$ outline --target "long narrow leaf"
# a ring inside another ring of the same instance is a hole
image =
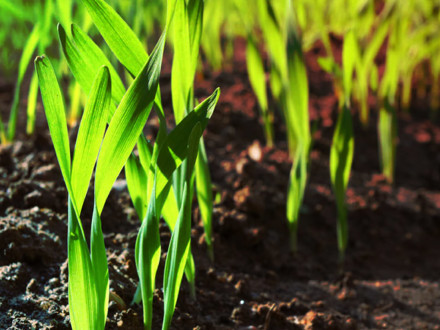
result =
[[[102,0],[82,0],[82,3],[86,6],[89,13],[103,37],[118,59],[127,69],[133,76],[137,76],[143,66],[148,59],[148,57],[141,43],[134,33],[124,20],[120,17],[112,7]]]
[[[212,226],[213,199],[212,192],[212,185],[209,172],[208,161],[205,148],[204,147],[203,139],[200,140],[198,155],[195,167],[196,185],[198,205],[199,205],[200,213],[203,224],[205,235],[205,239],[208,249],[208,254],[213,261],[214,256],[213,249]]]
[[[266,81],[263,60],[261,56],[256,43],[253,37],[249,36],[246,51],[247,66],[249,79],[253,90],[256,96],[261,110],[265,132],[266,141],[268,146],[273,146],[273,130],[271,117],[269,113],[267,97],[266,85]]]
[[[86,196],[90,181],[104,134],[106,126],[108,109],[111,101],[111,84],[109,71],[107,67],[102,67],[98,72],[91,88],[91,90],[84,112],[81,122],[76,142],[72,167],[72,173],[71,177],[72,183],[72,187],[79,212],[81,212],[82,206]]]
[[[111,78],[112,84],[112,96],[115,103],[118,104],[122,98],[126,91],[126,90],[116,70],[100,48],[93,41],[80,27],[75,24],[71,24],[71,29],[72,39],[81,56],[84,57],[84,60],[89,62],[92,68],[98,68],[104,65],[108,67],[110,71]]]
[[[338,241],[338,245],[342,262],[343,259],[348,240],[348,228],[345,201],[345,195],[350,175],[354,149],[354,144],[352,122],[351,114],[348,108],[345,105],[340,113],[334,134],[333,141],[330,153],[330,167],[331,181],[336,198],[336,202],[338,210],[338,222],[337,227]]]
[[[70,177],[71,162],[69,141],[67,129],[67,123],[65,115],[64,105],[60,88],[57,81],[52,65],[47,57],[42,56],[35,59],[35,66],[38,76],[42,98],[48,123],[49,129],[64,180],[70,194],[72,193]]]
[[[8,134],[7,139],[12,142],[15,136],[17,119],[18,115],[18,108],[20,100],[20,94],[21,84],[34,52],[36,48],[40,38],[40,25],[36,24],[28,38],[24,47],[22,55],[20,59],[19,66],[19,72],[17,78],[13,100],[8,125]]]
[[[144,219],[147,212],[147,174],[139,159],[136,155],[132,154],[129,157],[125,166],[125,174],[129,193],[134,205],[136,211],[141,221]]]
[[[186,141],[188,141],[189,133],[196,123],[200,122],[203,131],[208,123],[208,119],[211,117],[216,105],[221,91],[217,88],[210,97],[206,99],[197,107],[186,116],[181,122],[167,137],[167,143],[163,143],[168,147],[163,147],[157,159],[157,165],[159,170],[157,175],[157,195],[160,196],[160,192],[166,184],[167,178],[169,178],[175,170],[187,156],[187,148]]]
[[[101,212],[113,184],[120,172],[134,147],[139,136],[146,122],[152,107],[158,84],[164,47],[165,35],[164,33],[159,40],[150,58],[125,95],[115,113],[110,124],[106,134],[101,149],[101,153],[97,165],[95,185],[97,193],[96,198],[98,211]]]
[[[95,293],[97,301],[95,314],[94,316],[96,320],[96,329],[104,329],[108,310],[109,286],[109,279],[108,264],[101,224],[101,219],[97,209],[96,203],[95,201],[93,213],[90,239],[91,255],[91,261],[93,269],[95,287],[96,293]]]
[[[180,286],[186,264],[190,249],[191,225],[191,219],[188,215],[190,208],[190,201],[192,197],[191,188],[191,179],[198,150],[198,144],[203,131],[199,122],[192,130],[188,144],[187,155],[187,168],[184,188],[183,191],[184,196],[180,210],[178,221],[172,235],[165,265],[164,276],[164,317],[162,327],[164,330],[169,328],[171,322],[178,296]]]
[[[112,95],[113,101],[117,104],[119,103],[125,93],[125,89],[116,71],[100,49],[79,28],[72,24],[72,36],[74,36],[75,43],[72,42],[61,25],[58,25],[58,33],[61,47],[69,65],[71,71],[85,93],[89,95],[93,81],[100,67],[104,65],[108,67],[112,80]],[[115,108],[113,105],[109,110],[108,118],[111,118],[114,112]]]
[[[96,313],[98,304],[98,300],[95,277],[86,241],[79,220],[76,215],[72,202],[69,198],[68,205],[68,258],[69,280],[68,284],[70,317],[73,330],[90,329],[103,329],[97,322]]]
[[[136,267],[138,271],[142,295],[144,318],[143,316],[145,329],[151,329],[153,313],[153,295],[155,287],[155,282],[156,274],[160,260],[160,255],[161,249],[159,231],[159,220],[157,216],[156,203],[156,197],[155,188],[153,188],[151,198],[145,218],[143,219],[141,227],[138,234],[135,251],[136,255]]]
[[[29,135],[33,134],[35,125],[36,115],[36,111],[38,92],[38,77],[36,72],[35,70],[32,76],[28,95],[27,114],[26,133]]]

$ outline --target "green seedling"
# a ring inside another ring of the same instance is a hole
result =
[[[139,72],[142,59],[148,59],[148,55],[142,47],[140,42],[129,27],[115,11],[103,1],[89,1],[85,3],[91,14],[93,20],[100,31],[103,31],[103,36],[112,50],[115,50],[115,54],[118,58],[126,67],[130,73]],[[79,69],[83,64],[90,69],[83,70],[77,74],[81,83],[80,74],[90,73],[97,63],[107,63],[108,61],[105,56],[93,42],[74,25],[72,28],[72,35],[79,52],[72,52],[72,56],[80,56],[82,64],[76,68]],[[167,201],[167,206],[163,216],[169,227],[173,229],[173,224],[178,214],[178,208],[172,191],[170,191]],[[156,112],[160,120],[160,131],[159,133],[162,137],[166,132],[166,127],[159,90],[155,97]],[[191,256],[186,273],[187,278],[195,292],[194,274],[195,273]],[[172,9],[167,14],[168,23],[171,19],[175,0],[171,0],[167,7]],[[141,299],[140,289],[137,291],[132,303],[138,303]],[[120,99],[118,89],[112,92],[115,100]],[[149,197],[143,202],[146,206],[150,199]],[[108,33],[109,29],[114,29],[114,34]],[[82,83],[83,89],[87,89],[86,85]],[[144,215],[139,215],[142,220]],[[89,53],[93,55],[90,59]]]
[[[389,182],[393,182],[394,178],[396,146],[397,140],[397,117],[395,109],[396,103],[396,97],[399,81],[399,65],[400,61],[399,46],[399,29],[392,29],[389,41],[389,48],[387,53],[386,68],[383,79],[380,84],[379,93],[380,102],[381,102],[377,127],[378,131],[380,157],[380,162],[383,174]]]
[[[159,109],[158,113],[160,125],[159,133],[152,151],[142,138],[138,139],[139,163],[135,156],[131,156],[125,171],[133,179],[128,179],[129,189],[135,203],[137,211],[143,220],[137,244],[137,263],[140,280],[140,289],[134,298],[134,302],[139,301],[141,296],[144,307],[144,324],[147,329],[151,326],[152,304],[151,306],[155,275],[157,270],[158,242],[157,222],[161,214],[175,235],[181,237],[179,222],[184,221],[190,224],[190,208],[182,202],[188,203],[188,193],[193,190],[184,177],[184,189],[180,190],[179,186],[171,181],[167,189],[156,185],[161,182],[155,169],[161,158],[161,150],[168,150],[167,146],[162,148],[163,141],[168,141],[165,122],[160,103],[160,94],[157,94],[155,102]],[[140,45],[133,33],[114,11],[100,1],[84,1],[95,23],[110,47],[123,65],[135,76],[140,62],[139,57],[149,57],[144,50],[140,50]],[[171,260],[170,266],[165,271],[164,277],[170,277],[169,283],[171,283],[165,302],[166,306],[165,311],[164,328],[168,328],[175,306],[175,302],[182,277],[177,273],[183,263],[187,279],[194,284],[195,269],[193,260],[188,251]],[[207,112],[211,115],[218,97],[218,91],[208,100],[216,100],[212,106],[212,101],[204,102],[182,120],[169,136],[175,131],[181,133],[173,138],[181,143],[185,141],[182,134],[191,131],[187,124],[201,115],[199,109],[212,109]],[[173,13],[176,6],[176,17],[178,17],[178,7],[182,3],[170,1],[169,6]],[[139,179],[143,181],[138,188],[133,182]],[[143,195],[140,189],[147,184],[147,190]],[[168,12],[167,26],[173,16]],[[182,159],[184,166],[188,170],[185,159]],[[173,87],[178,96],[181,91]],[[112,27],[108,27],[108,21],[112,21]],[[193,72],[195,72],[196,60],[194,60]],[[185,102],[183,115],[187,112]],[[108,29],[114,29],[113,33],[108,33]],[[129,36],[122,38],[123,32]],[[172,266],[177,262],[180,266]],[[115,37],[118,33],[122,37]],[[189,235],[183,236],[189,239]],[[189,167],[192,171],[193,165]],[[146,251],[147,246],[151,247]],[[170,174],[174,174],[174,169]],[[145,245],[145,240],[149,242]],[[147,179],[145,184],[145,175]],[[196,12],[200,12],[199,8]]]
[[[330,170],[332,186],[335,194],[338,218],[337,225],[337,231],[338,245],[341,263],[343,262],[348,240],[348,231],[347,208],[345,202],[345,195],[350,175],[354,148],[354,141],[351,115],[348,107],[344,106],[340,112],[333,137],[333,140],[330,155]]]
[[[266,88],[266,77],[264,67],[264,63],[257,45],[256,40],[250,35],[248,38],[246,53],[247,65],[249,80],[256,96],[260,107],[263,123],[267,147],[273,147],[274,143],[273,120],[273,115],[269,110],[268,100]]]
[[[173,40],[174,44],[174,55],[171,80],[173,109],[176,123],[178,124],[182,119],[194,106],[194,93],[193,89],[194,79],[197,67],[200,44],[201,40],[203,23],[204,3],[200,0],[192,0],[188,1],[177,1],[173,24],[174,36]],[[212,225],[212,212],[213,206],[212,187],[206,153],[203,140],[198,146],[199,152],[195,165],[196,191],[200,212],[204,227],[209,256],[213,260],[214,256],[213,252]],[[180,196],[184,196],[183,191],[186,175],[184,166],[181,170],[175,173],[174,182],[174,190],[178,205],[183,205]],[[192,191],[192,186],[190,186],[188,192]],[[188,207],[190,213],[192,203]]]
[[[110,104],[111,92],[110,83],[106,88],[102,87],[95,92],[99,96],[105,91],[107,105],[100,110],[99,125],[93,121],[89,122],[85,113],[85,134],[104,132],[107,121],[111,117],[110,123],[104,138],[80,139],[83,125],[80,126],[78,141],[94,141],[95,154],[89,152],[85,158],[84,148],[78,147],[78,152],[81,156],[74,157],[71,175],[70,172],[70,156],[68,145],[66,121],[60,91],[53,70],[46,69],[50,66],[41,59],[37,59],[36,66],[40,79],[40,83],[47,116],[58,157],[70,196],[69,219],[69,303],[71,312],[72,326],[79,329],[103,329],[107,312],[108,294],[108,273],[100,217],[104,205],[113,184],[135,145],[151,110],[157,90],[165,37],[164,33],[150,57],[122,99],[112,117]],[[83,168],[93,169],[97,154],[100,149],[100,156],[96,166],[95,187],[95,204],[92,222],[91,249],[90,255],[79,217],[81,208],[87,189],[83,180],[88,177],[82,174]],[[110,71],[105,68],[107,82],[110,78]],[[92,118],[99,112],[90,110]],[[75,166],[77,157],[82,166]],[[87,166],[83,165],[83,158],[87,160]],[[80,169],[79,174],[75,174],[76,167]],[[53,134],[57,129],[62,131]],[[73,179],[78,178],[79,184]]]
[[[345,197],[351,170],[354,150],[354,142],[352,118],[349,107],[351,91],[353,86],[352,79],[356,59],[351,55],[357,52],[357,44],[352,32],[349,32],[346,36],[344,41],[342,58],[343,60],[342,77],[343,93],[344,101],[339,101],[342,106],[339,112],[330,152],[330,174],[332,186],[335,195],[337,210],[337,236],[340,260],[341,265],[343,263],[348,241],[348,228],[347,209],[345,201]]]
[[[92,87],[78,134],[72,165],[70,159],[70,151],[64,107],[60,89],[50,61],[45,57],[37,57],[35,64],[49,128],[65,183],[69,194],[68,207],[68,233],[69,303],[71,322],[73,329],[104,329],[107,312],[108,296],[108,272],[107,263],[99,213],[96,209],[96,198],[92,221],[90,251],[86,241],[80,218],[81,211],[104,133],[106,122],[106,114],[110,101],[110,79],[108,70],[105,66],[99,71]],[[99,185],[95,185],[95,194],[99,190]]]

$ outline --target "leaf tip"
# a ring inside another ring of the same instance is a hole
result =
[[[44,62],[47,57],[44,54],[40,56],[36,56],[34,62],[35,66],[36,65],[41,62]]]

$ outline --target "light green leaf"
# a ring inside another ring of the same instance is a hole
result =
[[[71,71],[85,93],[89,94],[95,77],[100,67],[104,65],[108,67],[112,80],[112,97],[114,102],[118,104],[125,93],[125,89],[116,71],[97,45],[83,32],[75,25],[72,25],[72,34],[74,42],[68,37],[63,27],[58,24],[58,33],[61,47],[69,65]],[[108,110],[108,118],[110,120],[116,108],[112,105]]]
[[[129,157],[125,166],[125,173],[127,184],[128,189],[130,196],[140,220],[142,221],[146,215],[147,209],[147,174],[140,160],[137,156],[132,153]]]
[[[302,204],[307,178],[307,169],[308,153],[304,148],[302,144],[300,144],[296,152],[290,173],[288,190],[286,215],[289,222],[291,251],[296,252],[297,250],[297,236],[299,217],[300,209]]]
[[[307,74],[301,45],[293,26],[289,32],[287,46],[286,50],[288,59],[288,89],[285,93],[284,97],[288,98],[287,103],[288,107],[286,117],[289,135],[292,135],[289,140],[291,156],[295,156],[297,145],[301,142],[306,153],[308,152],[311,140],[308,107],[308,101],[309,95]]]
[[[271,116],[269,113],[266,86],[266,77],[263,60],[257,46],[256,42],[253,37],[249,34],[246,51],[246,55],[249,80],[256,96],[261,110],[263,122],[264,124],[266,141],[268,146],[273,146],[273,130]]]
[[[35,66],[38,76],[39,84],[49,129],[57,157],[65,183],[70,194],[72,193],[70,176],[71,162],[69,141],[67,129],[67,125],[64,107],[61,91],[59,86],[52,66],[48,58],[42,56],[35,59]]]
[[[109,291],[109,279],[108,264],[105,247],[100,215],[97,209],[96,203],[95,201],[92,219],[91,232],[91,242],[90,246],[91,248],[91,261],[93,269],[97,303],[96,304],[95,316],[97,326],[93,329],[104,329],[106,321],[108,309]]]
[[[106,127],[108,109],[111,102],[111,84],[109,71],[107,67],[102,67],[98,72],[94,80],[81,122],[79,129],[74,152],[71,178],[72,182],[72,186],[79,213],[81,211],[87,192]]]
[[[96,288],[95,274],[92,265],[87,245],[81,225],[76,215],[72,201],[69,198],[68,205],[68,259],[69,279],[68,283],[69,303],[69,310],[71,323],[73,330],[90,329],[102,329],[103,326],[98,319],[96,314],[98,303],[98,298]]]
[[[34,27],[25,44],[23,50],[20,60],[19,65],[19,70],[16,83],[14,95],[12,103],[8,125],[8,134],[7,139],[12,142],[15,136],[17,119],[18,115],[18,108],[20,100],[20,94],[21,84],[32,57],[40,39],[40,25],[37,23]]]
[[[135,78],[138,75],[141,69],[148,60],[148,56],[145,51],[142,44],[128,25],[116,12],[112,7],[103,0],[82,0],[94,22],[104,39],[118,59]]]
[[[338,211],[338,224],[337,228],[338,236],[338,243],[341,259],[342,260],[348,241],[348,230],[345,200],[345,195],[350,175],[354,149],[354,143],[352,121],[351,115],[347,106],[344,106],[339,114],[338,120],[333,138],[332,146],[330,152],[330,170],[332,186],[335,194]]]
[[[265,80],[265,73],[264,69],[263,60],[258,49],[257,45],[255,41],[252,37],[249,36],[246,50],[247,60],[247,64],[249,79],[256,96],[260,105],[262,109],[267,109],[268,105],[267,100],[267,96]]]
[[[380,110],[379,114],[378,127],[379,138],[380,156],[381,165],[382,171],[385,176],[389,182],[393,182],[394,178],[395,164],[396,156],[397,134],[397,116],[396,112],[394,108],[390,103],[388,99],[386,98],[383,105]]]
[[[137,143],[139,155],[140,162],[148,175],[150,164],[152,157],[153,152],[153,148],[150,143],[146,140],[145,135],[141,134],[139,138]]]
[[[190,96],[189,94],[191,89],[193,76],[191,76],[191,57],[190,38],[188,28],[188,18],[186,2],[184,1],[178,1],[176,4],[175,16],[173,22],[174,40],[174,53],[171,77],[173,111],[175,116],[176,123],[179,123],[190,109],[190,105],[188,104]]]
[[[68,26],[72,21],[72,10],[73,4],[72,0],[56,0],[57,5],[58,9],[58,15],[60,19],[60,20],[64,26]]]
[[[94,70],[102,66],[106,66],[109,68],[111,77],[112,85],[112,96],[113,100],[116,105],[120,102],[126,91],[126,90],[116,70],[108,59],[103,52],[84,31],[82,31],[80,27],[75,24],[71,24],[71,29],[72,39],[81,56],[83,57],[84,61],[88,61]],[[90,78],[91,73],[88,73]]]
[[[212,216],[213,206],[212,185],[209,171],[207,155],[204,146],[203,139],[200,140],[198,155],[195,167],[197,197],[201,218],[202,218],[205,235],[205,239],[208,249],[208,253],[212,261],[214,257],[213,252],[212,229]]]
[[[219,98],[220,90],[217,88],[211,96],[205,100],[185,117],[167,137],[163,147],[161,149],[157,159],[158,172],[157,175],[157,196],[159,197],[163,188],[166,184],[168,178],[172,175],[174,171],[182,162],[187,156],[187,146],[186,142],[192,129],[197,122],[200,122],[202,129],[204,130],[208,121],[212,114]]]
[[[360,52],[359,52],[356,38],[354,33],[351,29],[346,35],[344,39],[343,52],[342,51],[343,75],[343,83],[344,95],[345,99],[344,102],[350,104],[350,100],[352,88],[353,74],[356,66],[356,62],[360,57]]]
[[[113,184],[123,167],[126,161],[133,149],[150,113],[156,93],[158,85],[164,46],[165,34],[163,34],[159,40],[150,58],[125,95],[115,113],[110,124],[101,147],[101,153],[97,164],[95,186],[98,211],[101,212]]]
[[[191,190],[191,180],[198,151],[198,144],[202,134],[202,126],[198,122],[195,127],[192,129],[188,143],[187,152],[187,164],[185,183],[183,191],[184,198],[180,207],[179,217],[172,235],[166,259],[164,274],[164,317],[162,327],[163,330],[168,329],[171,323],[172,318],[177,300],[181,282],[186,265],[190,249],[191,225],[190,209],[192,195]]]
[[[159,220],[157,216],[156,203],[155,185],[153,185],[153,189],[146,216],[143,220],[137,237],[135,251],[136,257],[135,257],[142,295],[143,309],[144,314],[143,316],[145,329],[151,329],[153,313],[153,295],[155,287],[155,282],[156,274],[160,260],[161,249],[159,231]]]
[[[36,111],[38,92],[38,78],[37,73],[35,70],[32,76],[28,94],[27,115],[26,132],[29,136],[30,135],[34,133],[36,115]]]

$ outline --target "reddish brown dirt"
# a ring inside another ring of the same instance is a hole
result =
[[[276,119],[276,148],[265,148],[257,105],[246,76],[242,42],[238,41],[235,60],[225,72],[204,75],[197,80],[196,96],[203,98],[220,85],[222,93],[218,107],[207,129],[206,142],[215,190],[221,197],[214,210],[215,262],[211,263],[207,257],[197,208],[195,208],[192,247],[197,269],[197,301],[189,299],[187,283],[183,285],[172,324],[173,329],[435,329],[440,325],[440,126],[427,120],[428,113],[423,99],[413,101],[411,116],[400,116],[396,180],[394,185],[387,184],[379,172],[375,123],[376,100],[371,99],[372,121],[368,128],[355,127],[355,157],[347,197],[349,212],[350,239],[344,267],[339,268],[336,238],[336,210],[330,184],[328,160],[337,100],[333,95],[331,78],[317,67],[316,58],[322,50],[317,46],[307,54],[310,82],[310,117],[318,123],[314,138],[309,179],[300,218],[298,254],[289,253],[288,232],[285,217],[285,203],[288,174],[291,166],[286,149],[283,126],[279,114]],[[17,142],[0,150],[0,329],[69,329],[67,290],[66,243],[66,193],[40,107],[37,135],[29,139],[21,133]],[[102,217],[109,262],[111,290],[128,305],[135,291],[137,280],[134,259],[134,247],[139,224],[121,177],[111,194]],[[111,301],[107,329],[142,329],[141,306],[125,307]],[[12,86],[4,83],[0,87],[0,107],[4,116],[11,101]],[[160,328],[163,307],[161,290],[157,288],[154,304],[155,311],[154,328]],[[161,81],[166,108],[170,108],[168,74]],[[90,223],[92,204],[85,204],[84,223]],[[171,236],[162,224],[163,252]],[[161,287],[161,272],[156,284]],[[164,265],[164,254],[160,268]]]

